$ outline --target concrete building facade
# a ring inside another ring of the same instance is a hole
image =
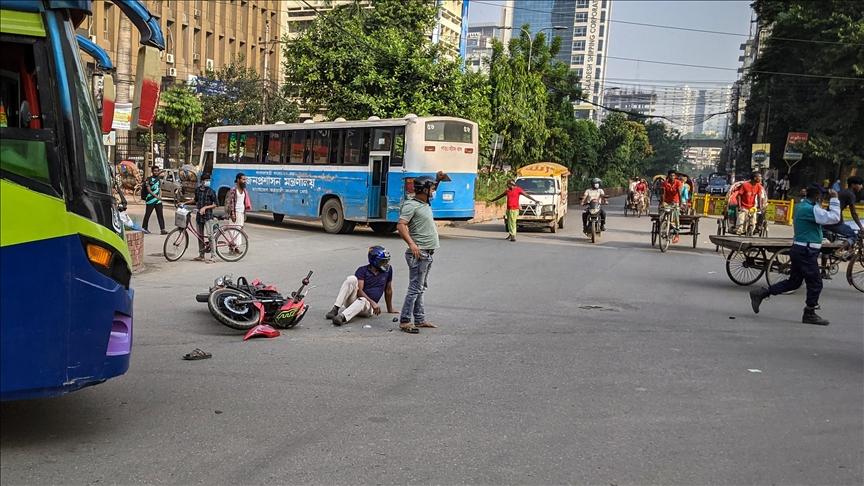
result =
[[[465,61],[466,67],[476,72],[488,72],[487,59],[492,55],[492,41],[496,39],[503,42],[507,31],[500,25],[496,23],[471,24],[468,28],[466,39],[466,48]]]

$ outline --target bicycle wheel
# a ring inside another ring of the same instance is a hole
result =
[[[659,222],[657,221],[652,221],[651,238],[651,245],[653,248],[656,244],[656,242],[659,232]]]
[[[791,260],[788,248],[784,248],[777,251],[773,254],[766,267],[765,275],[768,286],[773,285],[788,279],[791,271]]]
[[[228,226],[230,227],[219,227],[214,236],[215,248],[215,253],[223,260],[229,262],[234,262],[238,261],[244,257],[248,251],[249,241],[248,236],[238,227]]]
[[[659,234],[659,247],[661,252],[665,253],[670,245],[671,235],[671,220],[667,217],[660,223]]]
[[[189,239],[188,234],[184,228],[174,228],[166,237],[163,244],[163,254],[168,262],[173,262],[179,260],[184,254],[188,247]]]
[[[748,286],[758,281],[764,272],[765,266],[765,252],[759,248],[751,248],[745,251],[733,250],[726,259],[726,270],[727,274],[734,283],[743,286]]]
[[[848,283],[860,292],[864,292],[864,254],[859,253],[849,261],[846,274]]]

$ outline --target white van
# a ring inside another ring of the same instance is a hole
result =
[[[537,205],[527,198],[520,196],[520,208],[516,226],[523,227],[548,227],[554,234],[559,229],[563,229],[568,206],[567,181],[568,183],[569,169],[559,164],[548,162],[540,162],[523,167],[517,171],[516,184],[542,204]]]

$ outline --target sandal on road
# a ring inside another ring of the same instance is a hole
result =
[[[419,329],[414,325],[410,323],[405,323],[407,324],[400,324],[399,328],[403,332],[405,332],[411,334],[417,334],[419,333]]]
[[[183,360],[200,360],[212,358],[212,354],[204,351],[198,348],[197,348],[183,356]]]

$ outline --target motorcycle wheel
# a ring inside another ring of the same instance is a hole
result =
[[[217,320],[224,325],[233,329],[240,330],[248,330],[258,324],[260,316],[260,310],[251,304],[235,304],[237,300],[248,299],[249,295],[234,289],[228,288],[216,289],[211,293],[208,299],[208,307],[210,311]]]
[[[592,222],[591,227],[591,242],[594,243],[596,242],[597,234],[598,231],[596,222]]]

